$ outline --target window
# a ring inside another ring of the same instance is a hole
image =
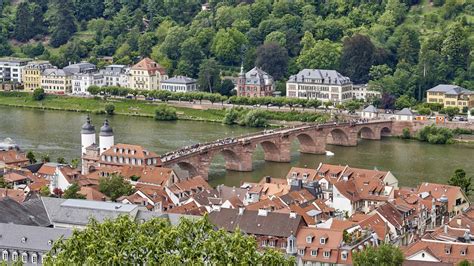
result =
[[[347,260],[348,256],[348,253],[345,251],[341,253],[341,259],[343,260]]]
[[[308,243],[312,243],[312,238],[314,237],[310,236],[307,236],[306,239],[307,244]]]
[[[275,241],[274,240],[270,240],[269,242],[269,246],[272,247],[276,246],[275,245]]]
[[[28,261],[28,254],[26,253],[22,253],[22,261],[23,263],[27,263]]]
[[[8,251],[4,250],[2,253],[2,260],[4,261],[8,261],[8,257],[9,257]]]
[[[311,250],[311,256],[317,256],[317,250]]]
[[[303,256],[305,252],[305,250],[303,249],[299,249],[298,252],[299,255]]]
[[[18,259],[18,253],[17,252],[13,252],[12,257],[12,259],[15,263]]]
[[[466,254],[466,250],[461,250],[461,253],[460,251],[461,256],[465,256]]]
[[[323,255],[325,258],[329,258],[330,256],[330,251],[325,251],[324,250]]]
[[[326,238],[322,237],[320,239],[320,244],[325,244],[326,242]]]
[[[32,254],[32,260],[31,260],[33,264],[37,264],[38,260],[37,254]]]
[[[261,245],[261,246],[265,247],[263,246],[267,246],[267,240],[262,240]]]

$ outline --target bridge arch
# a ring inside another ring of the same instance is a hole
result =
[[[198,170],[192,163],[184,161],[177,163],[176,164],[180,169],[188,172],[189,176],[189,177],[193,177],[201,174],[199,172]],[[207,177],[208,176],[204,177],[207,178]]]
[[[277,139],[273,141],[269,140],[265,140],[258,143],[254,146],[256,147],[259,145],[262,147],[264,154],[265,161],[282,162],[291,162],[291,141],[287,138],[282,139]]]
[[[363,127],[361,127],[358,132],[358,137],[360,137],[362,139],[379,139],[377,138],[377,134],[372,128],[365,126]]]
[[[299,133],[294,137],[297,141],[298,142],[300,147],[299,150],[301,153],[318,154],[324,154],[326,151],[326,139],[312,135],[307,133]]]
[[[381,137],[384,137],[391,136],[392,132],[391,128],[390,128],[386,126],[384,127],[380,130]]]
[[[338,128],[334,128],[336,129],[333,129],[327,134],[326,139],[327,144],[337,145],[344,146],[350,146],[349,137],[347,133],[343,130]]]

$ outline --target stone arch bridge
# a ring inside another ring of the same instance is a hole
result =
[[[221,154],[225,160],[225,169],[235,171],[252,171],[252,156],[258,145],[262,145],[265,160],[275,162],[290,162],[291,158],[291,145],[293,140],[297,139],[300,145],[300,153],[325,154],[327,144],[345,146],[349,147],[357,145],[358,138],[374,140],[380,140],[382,136],[400,135],[400,126],[393,126],[398,122],[387,120],[379,121],[370,121],[363,123],[337,123],[315,124],[307,124],[295,127],[290,127],[274,130],[268,130],[239,137],[226,139],[187,147],[165,154],[161,156],[163,166],[168,167],[179,166],[181,169],[189,172],[190,176],[200,175],[207,180],[210,164],[214,156]]]

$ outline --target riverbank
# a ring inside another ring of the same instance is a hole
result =
[[[155,110],[158,104],[163,103],[158,101],[148,101],[118,98],[109,98],[105,100],[99,97],[89,98],[76,97],[52,95],[48,95],[41,101],[36,101],[32,99],[31,94],[23,92],[0,92],[0,105],[4,106],[28,108],[77,112],[83,112],[100,114],[105,112],[105,106],[112,103],[115,107],[114,113],[118,115],[135,116],[154,118]],[[265,111],[272,125],[277,126],[285,125],[292,122],[319,121],[323,122],[329,119],[329,114],[319,114],[307,112],[289,112]],[[222,123],[225,115],[225,108],[218,109],[196,108],[191,108],[175,106],[179,120],[186,120],[212,122]]]

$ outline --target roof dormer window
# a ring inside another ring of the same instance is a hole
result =
[[[313,239],[313,236],[307,236],[306,239],[307,244],[308,243],[312,243]]]
[[[320,244],[326,244],[327,240],[327,237],[324,237],[324,236],[320,238]]]
[[[323,257],[328,258],[330,257],[330,251],[324,251],[323,253]]]

